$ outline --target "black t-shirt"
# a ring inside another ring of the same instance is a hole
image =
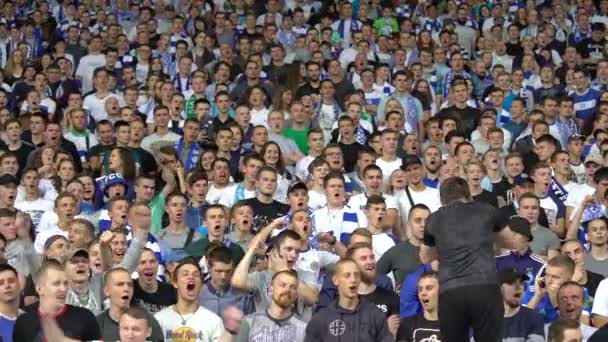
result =
[[[252,229],[255,233],[259,231],[271,223],[275,219],[286,215],[290,209],[288,205],[282,203],[275,200],[270,204],[262,203],[256,198],[252,198],[244,201],[253,209],[254,216],[253,221]]]
[[[358,153],[364,146],[356,142],[349,144],[345,144],[341,142],[339,144],[342,150],[344,163],[344,168],[347,173],[354,172],[357,159]]]
[[[377,287],[374,291],[368,294],[364,295],[360,295],[361,298],[375,304],[384,314],[388,317],[392,315],[399,315],[400,311],[399,304],[400,300],[398,295],[394,292],[381,287]]]
[[[409,317],[401,321],[397,334],[397,342],[424,342],[428,341],[441,342],[440,324],[439,320],[435,321],[430,321],[424,318],[422,314],[410,317]]]
[[[154,314],[167,307],[176,303],[176,295],[174,287],[164,282],[158,282],[158,287],[156,293],[150,293],[143,290],[137,280],[134,283],[134,288],[133,303],[145,308],[151,313]]]
[[[135,157],[135,161],[139,166],[144,174],[148,174],[148,175],[156,173],[158,169],[156,162],[152,154],[140,147],[130,149],[133,151],[133,156]]]
[[[589,292],[590,297],[594,297],[600,282],[605,278],[601,275],[593,272],[587,271],[586,270],[587,276],[587,282],[585,286]]]
[[[444,206],[429,216],[424,233],[424,244],[428,246],[435,246],[439,257],[440,266],[439,273],[440,293],[467,286],[498,284],[494,254],[494,245],[496,233],[506,225],[497,209],[483,202],[474,201],[467,203],[457,202]]]
[[[57,314],[55,318],[60,328],[66,337],[82,341],[100,340],[101,336],[100,328],[94,316],[89,310],[82,308],[69,305],[65,305],[63,309]],[[38,341],[44,341],[38,310],[39,308],[39,303],[35,303],[25,308],[25,313],[18,317],[16,321],[13,333],[13,340],[21,342]]]
[[[445,108],[438,112],[436,116],[441,119],[442,118],[451,116],[455,117],[460,120],[460,130],[465,134],[466,138],[470,139],[472,133],[475,129],[477,125],[477,122],[481,114],[479,110],[475,108],[467,106],[462,109],[452,106],[451,107]]]
[[[29,155],[36,149],[33,145],[27,142],[23,141],[20,147],[17,150],[11,151],[16,153],[17,155],[18,162],[19,166],[19,170],[18,174],[22,174],[21,173],[26,166]]]
[[[479,194],[472,197],[475,201],[484,202],[489,204],[497,208],[498,206],[497,196],[492,192],[486,191],[488,190],[481,190],[483,191]]]

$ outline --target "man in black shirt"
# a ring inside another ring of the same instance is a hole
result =
[[[399,298],[395,292],[375,285],[376,275],[376,262],[372,247],[370,244],[362,242],[349,246],[346,257],[352,259],[358,265],[361,272],[361,281],[358,287],[358,293],[360,298],[373,303],[384,313],[387,318],[388,328],[392,335],[395,336],[399,327]]]
[[[473,328],[475,340],[493,342],[502,341],[503,317],[504,309],[497,277],[494,255],[494,243],[498,232],[499,242],[503,242],[505,248],[513,248],[514,233],[504,225],[502,220],[496,209],[485,203],[472,202],[468,184],[464,179],[456,176],[445,179],[440,188],[441,208],[430,216],[426,226],[421,251],[421,261],[426,264],[437,257],[440,263],[439,276],[440,287],[439,308],[441,313],[440,322],[443,337],[448,341],[469,341],[470,328]]]
[[[257,190],[255,198],[244,200],[252,209],[255,214],[253,221],[252,230],[257,232],[268,225],[277,218],[288,214],[289,206],[272,199],[277,187],[277,173],[275,169],[268,166],[264,166],[259,171],[256,178],[256,186]]]
[[[356,130],[353,119],[345,115],[338,118],[338,134],[333,134],[332,142],[337,142],[340,146],[342,150],[344,158],[344,166],[345,172],[349,173],[353,171],[357,160],[358,153],[364,146],[356,141]]]
[[[170,284],[157,280],[158,268],[158,261],[153,251],[149,249],[145,249],[142,253],[137,267],[138,279],[134,281],[134,285],[133,302],[143,307],[149,312],[154,314],[167,307],[176,303],[176,298],[175,289]]]
[[[409,317],[401,321],[397,335],[397,342],[408,342],[441,341],[440,325],[438,315],[438,307],[439,285],[437,272],[431,271],[422,274],[418,281],[418,298],[422,305],[423,312],[415,316]]]
[[[450,106],[439,111],[436,116],[440,119],[450,116],[458,118],[460,122],[460,127],[467,138],[471,138],[471,133],[475,130],[478,120],[481,114],[478,109],[471,107],[467,104],[468,97],[468,86],[466,80],[459,78],[453,80],[449,91],[451,95],[450,100]]]
[[[36,289],[40,297],[40,301],[25,308],[26,313],[18,317],[13,333],[13,341],[25,342],[34,341],[44,341],[47,333],[42,328],[41,320],[49,318],[56,320],[58,327],[67,338],[83,341],[100,340],[101,335],[99,327],[92,313],[88,310],[66,304],[68,285],[68,278],[63,265],[54,260],[48,260],[41,267],[36,276]]]

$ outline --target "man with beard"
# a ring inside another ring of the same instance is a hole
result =
[[[365,341],[384,342],[395,341],[387,326],[385,314],[372,303],[368,301],[359,299],[359,286],[361,282],[361,271],[357,263],[350,259],[342,259],[336,265],[336,269],[332,280],[338,290],[338,299],[329,306],[320,310],[311,320],[306,328],[305,342],[348,341]]]
[[[423,163],[425,171],[425,175],[423,179],[423,183],[428,187],[433,188],[438,188],[438,182],[439,170],[442,164],[441,164],[443,152],[441,151],[440,147],[434,145],[430,145],[423,151]]]
[[[505,269],[498,273],[499,280],[501,284],[501,290],[504,308],[505,311],[503,321],[504,326],[503,339],[524,340],[530,342],[544,342],[544,333],[542,317],[533,310],[521,305],[521,301],[524,290],[524,282],[529,280],[525,274],[512,269]]]
[[[256,311],[260,312],[264,310],[270,305],[271,300],[269,292],[272,276],[279,271],[295,269],[299,256],[302,240],[299,234],[291,230],[284,230],[274,237],[272,241],[272,247],[268,253],[268,270],[250,273],[249,269],[258,246],[264,244],[268,238],[275,229],[282,229],[286,223],[283,217],[275,220],[256,235],[249,245],[250,246],[242,260],[237,266],[232,277],[232,286],[250,293],[254,296]],[[297,312],[302,313],[305,305],[309,307],[317,303],[318,297],[317,279],[303,272],[299,277],[298,296],[302,300],[298,300]]]
[[[68,285],[68,278],[63,266],[58,261],[47,260],[41,267],[35,277],[36,288],[41,301],[25,307],[25,313],[18,317],[13,332],[13,341],[26,342],[43,340],[42,319],[51,318],[56,320],[60,330],[69,338],[82,341],[99,340],[101,336],[100,329],[92,313],[86,309],[76,307],[66,304]]]
[[[360,299],[369,301],[377,306],[386,316],[389,330],[392,335],[396,336],[400,321],[399,316],[399,298],[394,292],[375,285],[375,281],[377,276],[376,271],[376,260],[373,251],[372,246],[366,243],[357,243],[350,246],[346,254],[346,258],[352,259],[359,267],[361,274],[361,280],[358,287],[358,292]]]
[[[256,197],[245,200],[245,202],[253,208],[254,216],[254,221],[252,227],[253,231],[258,231],[272,222],[276,218],[286,215],[290,207],[273,199],[277,186],[278,175],[276,170],[269,166],[263,166],[258,172],[256,178],[256,189],[257,187]]]
[[[202,285],[202,274],[197,264],[190,260],[186,260],[179,263],[176,267],[173,273],[174,286],[177,290],[177,303],[158,312],[154,316],[161,326],[165,340],[170,341],[195,339],[196,340],[231,341],[234,331],[229,332],[225,330],[221,318],[209,310],[199,305],[199,296]]]
[[[129,310],[133,296],[133,281],[130,276],[130,272],[123,268],[115,268],[104,274],[104,281],[105,285],[103,289],[104,296],[109,299],[109,308],[101,313],[97,318],[102,334],[102,340],[107,341],[114,341],[119,340],[119,323],[123,314]],[[152,330],[151,341],[156,342],[163,342],[163,335],[158,322],[151,315],[147,313],[147,317],[151,324]]]
[[[134,303],[145,308],[149,312],[153,314],[175,303],[176,297],[174,288],[168,283],[161,281],[157,279],[159,262],[152,250],[145,248],[141,254],[137,268],[138,277],[134,282],[134,295],[133,293]]]
[[[205,213],[205,226],[208,232],[207,236],[192,243],[188,247],[185,251],[187,254],[195,258],[201,258],[207,251],[212,242],[217,242],[229,248],[235,264],[239,263],[243,257],[244,253],[241,247],[237,244],[224,239],[225,237],[225,233],[228,223],[225,211],[223,206],[218,204],[210,206]]]
[[[19,306],[19,301],[20,289],[17,271],[11,266],[7,264],[0,264],[0,339],[4,342],[13,342],[13,332],[16,320],[20,313]]]
[[[436,341],[440,341],[441,336],[438,315],[438,308],[439,286],[437,273],[433,271],[429,271],[422,274],[418,281],[417,291],[417,295],[423,309],[422,313],[406,318],[400,322],[398,331],[396,337],[398,342],[413,342]]]
[[[272,300],[267,310],[261,312],[257,312],[245,317],[241,324],[239,333],[236,337],[237,342],[268,340],[282,341],[289,337],[289,342],[303,342],[306,327],[306,323],[297,315],[293,311],[293,307],[298,298],[298,274],[293,270],[283,270],[273,275],[271,283],[271,296]]]

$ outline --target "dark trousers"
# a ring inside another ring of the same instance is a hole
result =
[[[439,316],[441,333],[443,337],[442,342],[465,342],[470,340],[470,334],[472,329],[475,341],[492,342],[498,342],[502,341],[503,333],[503,321],[504,309],[501,292],[499,285],[473,285],[449,290],[439,295]]]

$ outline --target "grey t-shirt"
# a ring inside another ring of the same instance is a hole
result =
[[[184,249],[188,236],[190,229],[186,229],[186,230],[179,234],[175,234],[171,232],[165,228],[159,232],[156,236],[158,240],[164,241],[171,249]],[[194,231],[192,239],[190,242],[191,243],[198,240],[202,238],[202,237],[198,232]]]
[[[401,241],[396,245],[387,250],[378,261],[377,268],[378,273],[386,274],[393,273],[395,281],[395,288],[400,289],[403,282],[408,273],[415,271],[420,266],[419,253],[419,247],[414,246],[408,241]]]
[[[532,233],[533,239],[530,243],[530,247],[534,253],[543,256],[548,256],[548,250],[559,250],[561,244],[559,238],[549,229],[540,225],[536,225],[536,227],[533,227]]]
[[[265,341],[277,341],[304,342],[306,323],[300,318],[294,314],[283,320],[276,320],[268,315],[266,311],[262,312],[257,312],[247,316],[242,321],[239,332],[234,342]]]
[[[605,277],[608,277],[608,262],[607,260],[601,261],[594,259],[590,254],[586,254],[585,257],[585,265],[587,270],[592,272],[597,273]]]

